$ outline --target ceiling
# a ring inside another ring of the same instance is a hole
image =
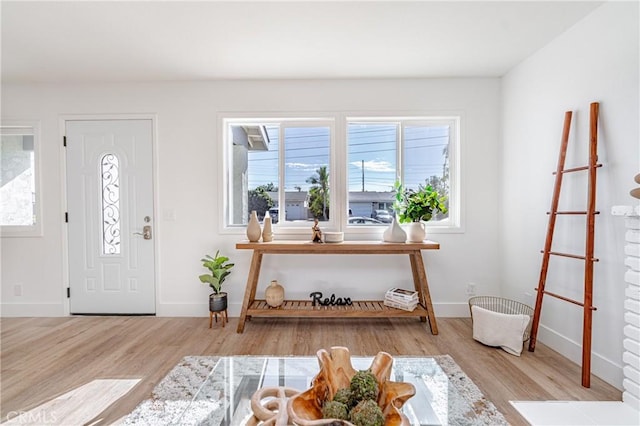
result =
[[[1,0],[1,69],[3,82],[93,82],[237,79],[394,78],[500,76],[583,18],[603,2],[478,1],[416,2],[387,1],[367,2],[358,1],[290,2],[202,1],[198,2],[174,1],[113,2],[75,1],[16,2]]]

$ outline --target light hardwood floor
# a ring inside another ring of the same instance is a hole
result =
[[[97,424],[110,424],[133,410],[138,403],[147,398],[155,385],[183,356],[248,354],[261,355],[314,355],[318,349],[334,346],[348,346],[354,355],[373,355],[382,350],[394,355],[426,355],[449,354],[505,416],[511,424],[527,424],[510,404],[508,400],[621,400],[621,392],[593,376],[590,390],[580,386],[580,367],[538,342],[535,353],[524,351],[521,357],[512,356],[501,350],[484,346],[472,340],[471,319],[447,318],[438,319],[439,335],[432,336],[427,325],[414,319],[254,319],[247,323],[244,334],[236,334],[237,318],[232,318],[224,329],[218,321],[212,330],[208,328],[209,318],[105,317],[70,317],[66,318],[5,318],[0,320],[1,336],[1,414],[3,421],[9,412],[28,410],[95,379],[141,379],[140,383],[127,395],[96,416]]]

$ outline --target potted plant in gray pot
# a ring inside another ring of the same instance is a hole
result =
[[[207,255],[201,259],[204,267],[208,269],[211,273],[199,275],[200,282],[210,285],[213,292],[209,297],[209,306],[210,312],[220,312],[227,309],[227,293],[222,291],[222,285],[231,272],[235,264],[229,262],[229,258],[225,256],[221,256],[218,249],[214,257]]]
[[[407,242],[421,242],[425,239],[426,233],[423,221],[430,221],[435,214],[440,213],[446,214],[448,210],[446,206],[447,197],[438,193],[431,185],[419,185],[416,190],[403,187],[399,182],[396,182],[394,188],[395,195],[394,208],[398,215],[398,221],[401,223],[410,223],[407,232]]]

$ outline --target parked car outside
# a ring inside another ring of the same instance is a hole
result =
[[[351,217],[348,219],[348,223],[351,224],[366,224],[371,225],[382,224],[384,223],[374,218],[362,217],[357,216],[355,217]]]
[[[380,222],[387,223],[391,223],[393,218],[391,214],[386,210],[375,210],[372,214],[372,218],[379,220]]]
[[[275,207],[271,207],[268,212],[272,219],[272,223],[275,224],[277,224],[279,220],[279,208]]]

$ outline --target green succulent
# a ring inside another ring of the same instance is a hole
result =
[[[404,223],[426,221],[431,220],[432,216],[439,212],[445,214],[447,213],[447,197],[438,193],[431,185],[419,185],[417,190],[404,188],[400,182],[395,182],[394,187],[395,199],[393,208],[398,214],[398,223]]]
[[[350,384],[350,388],[352,395],[352,401],[356,401],[350,405],[356,405],[358,402],[369,399],[373,400],[377,400],[379,390],[379,386],[376,378],[370,370],[365,370],[363,371],[358,371],[352,378]]]
[[[324,405],[322,409],[322,414],[324,418],[331,419],[349,420],[349,411],[347,405],[343,403],[333,400],[335,401],[327,401]]]
[[[212,272],[209,274],[203,274],[198,277],[202,283],[207,283],[212,289],[214,294],[220,293],[222,285],[226,278],[231,272],[231,268],[234,268],[234,263],[229,263],[229,258],[225,256],[219,256],[219,249],[216,253],[215,257],[211,257],[210,255],[205,255],[205,258],[201,259],[203,266]]]
[[[334,396],[333,401],[341,402],[347,406],[350,406],[352,399],[352,393],[350,389],[348,388],[343,388],[338,390]]]
[[[356,426],[383,426],[385,423],[383,412],[376,402],[370,399],[359,402],[350,412],[350,421]]]

